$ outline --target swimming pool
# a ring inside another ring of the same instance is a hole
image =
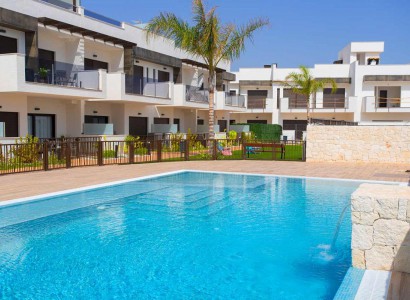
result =
[[[358,186],[359,182],[249,175],[235,175],[193,172],[184,172],[175,174],[49,197],[31,202],[0,207],[0,298],[60,299],[73,298],[95,299],[118,298],[136,299],[157,298],[245,299],[254,298],[295,299],[332,299],[351,263],[350,250],[350,237],[351,231],[349,214],[344,218],[334,249],[330,248],[339,215],[350,200],[350,195]]]

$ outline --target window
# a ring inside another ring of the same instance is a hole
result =
[[[248,90],[248,108],[253,109],[253,108],[258,109],[256,108],[262,109],[266,108],[266,100],[268,93],[268,91],[266,90]]]
[[[229,93],[230,96],[236,96],[236,90],[230,90]]]
[[[90,124],[108,124],[108,120],[109,120],[108,116],[101,116],[89,115],[85,115],[85,123]]]
[[[202,119],[197,119],[197,125],[204,125],[204,120]]]
[[[280,94],[280,90],[281,89],[277,88],[277,109],[280,109],[280,105],[281,99]]]
[[[35,136],[39,138],[55,138],[55,115],[45,114],[28,114],[28,134],[31,135]]]
[[[169,118],[154,118],[154,124],[169,124],[169,120],[170,122]]]
[[[343,88],[338,88],[333,94],[331,88],[324,88],[323,91],[323,108],[344,108],[345,106],[345,89]]]
[[[177,131],[180,132],[180,119],[178,118],[174,118],[173,120],[173,124],[177,125]]]
[[[108,71],[109,66],[107,62],[100,61],[91,59],[85,58],[84,62],[84,66],[85,70],[95,70],[104,69]]]
[[[18,125],[18,113],[16,112],[0,112],[0,123],[4,123],[5,130],[4,131],[5,137],[17,137],[19,136]],[[0,134],[1,137],[3,135],[1,134]]]
[[[159,70],[158,71],[158,82],[169,82],[170,80],[170,73],[168,72],[163,71]]]
[[[299,94],[295,93],[290,89],[284,89],[283,92],[283,97],[289,99],[289,108],[306,108],[307,104],[307,97],[304,95]]]
[[[17,41],[17,39],[12,38],[4,36],[0,36],[0,54],[18,53]]]
[[[229,122],[230,125],[232,125],[236,123],[236,120],[232,120],[232,118]]]
[[[47,50],[41,49],[40,48],[38,53],[39,57],[39,68],[44,68],[48,70],[52,70],[55,64],[55,52]]]

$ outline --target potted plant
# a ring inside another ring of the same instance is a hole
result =
[[[48,69],[44,68],[40,68],[38,73],[40,82],[44,83],[47,82],[48,72],[49,72]]]

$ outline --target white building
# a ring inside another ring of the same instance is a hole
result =
[[[206,131],[208,120],[208,111],[207,70],[202,62],[175,48],[171,41],[160,38],[147,42],[143,28],[114,20],[81,7],[76,0],[22,0],[16,1],[0,0],[0,118],[0,135],[9,138],[31,134],[44,138],[65,136],[78,137],[90,135],[134,135],[145,136],[151,133],[201,131]],[[226,98],[223,91],[235,77],[230,72],[230,62],[222,62],[217,71],[217,101],[216,110],[221,132],[227,127],[230,112],[245,110],[230,97]]]
[[[317,94],[311,102],[310,109],[312,118],[324,120],[323,123],[330,122],[334,120],[352,122],[356,122],[360,125],[367,124],[375,125],[380,124],[396,123],[406,124],[410,123],[410,64],[404,65],[381,65],[381,55],[384,50],[384,42],[353,42],[340,51],[337,60],[331,64],[323,64],[315,65],[310,70],[315,78],[333,78],[339,87],[336,93],[331,93],[330,86]],[[285,130],[297,130],[299,137],[306,127],[306,99],[293,93],[284,87],[282,83],[290,72],[298,72],[298,68],[280,68],[274,64],[259,68],[241,68],[236,74],[236,81],[230,84],[230,93],[241,95],[246,98],[247,108],[246,113],[236,114],[230,116],[238,122],[256,122],[281,124]]]
[[[206,132],[208,120],[207,70],[203,62],[174,47],[171,41],[160,38],[147,42],[143,26],[129,24],[111,19],[81,7],[78,0],[0,0],[0,131],[0,138],[14,141],[15,137],[31,134],[44,138],[66,136],[77,137],[93,135],[145,135],[169,132]],[[382,42],[368,43],[352,43],[341,51],[336,62],[328,65],[315,65],[311,72],[318,78],[335,78],[339,88],[336,94],[330,94],[328,88],[317,95],[311,104],[312,118],[377,124],[381,122],[406,122],[410,120],[410,65],[380,65],[380,55],[385,48]],[[235,74],[230,73],[230,62],[222,62],[217,71],[215,110],[217,128],[222,132],[232,123],[259,122],[281,124],[286,129],[302,131],[306,126],[306,101],[284,89],[280,83],[289,73],[298,69],[283,69],[271,64],[265,68],[241,69]]]

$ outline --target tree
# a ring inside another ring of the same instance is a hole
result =
[[[332,93],[336,92],[337,88],[337,84],[333,79],[329,78],[319,79],[315,79],[306,66],[300,66],[300,72],[293,72],[288,75],[283,83],[284,86],[290,88],[292,91],[294,93],[306,96],[307,119],[307,123],[310,124],[310,101],[313,95],[315,95],[318,91],[323,90],[325,86],[330,84],[332,87]]]
[[[214,138],[214,99],[216,75],[216,69],[219,63],[224,60],[229,61],[239,58],[241,53],[245,50],[245,41],[248,39],[252,40],[254,32],[268,24],[268,20],[258,18],[250,21],[248,24],[238,27],[232,24],[222,24],[220,19],[216,13],[216,7],[211,8],[207,13],[202,0],[193,0],[193,9],[192,24],[189,23],[177,17],[171,13],[162,13],[158,16],[153,18],[146,26],[147,34],[147,39],[158,35],[174,41],[174,46],[183,50],[195,57],[200,58],[204,61],[207,66],[209,73],[208,85],[209,87],[209,132],[210,138]]]

